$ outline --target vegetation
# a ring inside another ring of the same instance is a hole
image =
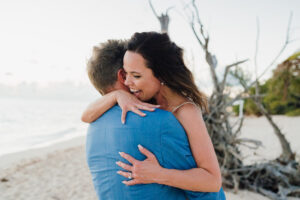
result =
[[[262,98],[262,102],[264,106],[270,114],[282,114],[290,116],[300,116],[300,51],[293,54],[276,68],[273,72],[273,76],[263,84],[259,85],[259,90],[261,94],[264,94]],[[260,111],[252,99],[245,99],[244,113],[247,115],[254,115],[258,116],[262,115]],[[250,89],[250,94],[253,95],[255,94],[255,86]],[[238,106],[235,106],[234,109],[235,113],[238,113]]]

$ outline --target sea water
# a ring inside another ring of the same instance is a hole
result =
[[[12,153],[29,149],[46,146],[54,143],[73,138],[78,136],[85,135],[87,127],[87,124],[80,121],[81,114],[83,110],[87,105],[88,102],[84,102],[75,99],[71,100],[49,99],[37,99],[2,97],[0,99],[0,156],[6,154]]]

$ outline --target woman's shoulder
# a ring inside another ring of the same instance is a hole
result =
[[[196,103],[189,101],[187,101],[175,107],[172,111],[172,113],[185,114],[187,112],[200,112],[201,114],[201,108],[195,104]]]
[[[194,103],[192,102],[190,102],[183,105],[174,112],[174,114],[180,121],[183,120],[191,120],[196,117],[198,117],[202,118],[202,115],[201,108]]]

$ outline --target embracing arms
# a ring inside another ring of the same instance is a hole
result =
[[[145,148],[139,148],[141,152],[147,156],[147,159],[143,161],[138,161],[128,155],[125,152],[120,155],[128,160],[131,159],[132,166],[127,165],[121,162],[116,163],[127,170],[132,172],[134,179],[129,181],[125,181],[124,184],[133,185],[143,183],[154,183],[163,184],[187,190],[206,192],[219,192],[221,185],[221,174],[215,152],[210,138],[206,129],[205,124],[202,118],[201,112],[195,105],[187,104],[177,111],[176,116],[184,128],[188,137],[192,153],[198,167],[186,170],[168,169],[161,167],[154,155]],[[118,102],[122,110],[122,122],[125,122],[126,113],[130,110],[144,117],[144,114],[138,109],[153,111],[157,106],[150,104],[141,102],[133,95],[125,91],[118,90],[105,95],[100,99],[91,104],[82,115],[82,120],[86,122],[91,122],[95,120]],[[119,173],[128,178],[128,173],[120,171]]]
[[[145,116],[145,114],[139,110],[155,111],[154,110],[154,109],[160,107],[157,105],[155,105],[143,102],[139,100],[133,95],[130,93],[123,90],[116,90],[106,94],[101,98],[90,104],[83,113],[81,119],[83,122],[90,123],[94,121],[101,116],[108,110],[113,107],[117,102],[122,109],[122,113],[121,120],[123,124],[125,123],[126,115],[127,111],[131,111],[141,116]]]
[[[190,167],[183,169],[178,168],[178,160],[176,156],[184,154],[182,151],[189,152],[191,155],[191,151],[180,148],[188,144],[181,143],[178,141],[183,141],[183,137],[176,136],[176,134],[185,134],[177,131],[180,127],[174,125],[176,122],[175,118],[165,120],[171,120],[167,127],[163,128],[167,130],[166,137],[163,141],[163,144],[169,153],[165,154],[164,158],[165,162],[168,166],[174,166],[170,169],[161,167],[154,154],[153,154],[145,148],[138,148],[147,158],[143,161],[139,161],[125,153],[121,153],[121,156],[129,161],[133,165],[128,165],[119,161],[117,164],[126,170],[131,172],[133,179],[128,181],[124,181],[124,184],[128,185],[132,185],[144,183],[155,183],[167,185],[190,191],[209,192],[218,192],[221,187],[221,175],[218,163],[211,140],[208,134],[203,120],[201,115],[201,111],[193,105],[187,104],[176,113],[177,118],[185,129],[190,145],[193,157],[196,163],[194,164],[182,164]],[[129,173],[120,171],[119,174],[129,178]],[[175,145],[168,146],[171,140],[173,141],[177,141]],[[190,162],[191,160],[187,160],[182,158],[181,162]]]

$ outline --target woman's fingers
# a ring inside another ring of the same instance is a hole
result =
[[[139,143],[138,147],[140,152],[146,156],[146,157],[151,159],[155,158],[155,155],[151,152],[145,148],[141,145]]]
[[[132,177],[132,173],[131,172],[117,171],[118,174],[130,179],[134,178]]]
[[[122,181],[122,183],[128,186],[130,186],[135,185],[140,183],[135,179],[131,179],[133,180],[126,181]]]
[[[121,156],[122,157],[127,160],[132,164],[134,164],[139,160],[137,160],[128,154],[127,154],[123,152],[119,152],[119,153]]]
[[[147,115],[146,114],[140,111],[136,106],[131,106],[133,107],[129,108],[131,111],[143,117]],[[122,109],[121,120],[122,124],[125,124],[126,118],[126,117],[128,110],[125,108],[120,108]],[[147,110],[149,109],[145,109],[143,110]]]
[[[146,114],[140,111],[138,108],[134,107],[130,110],[133,112],[143,117],[147,115]]]
[[[128,111],[124,109],[124,111],[122,108],[122,112],[121,119],[122,124],[125,124],[126,116],[126,115]]]
[[[159,108],[160,106],[161,105],[157,105],[148,103],[142,102],[142,105],[153,108]]]
[[[117,165],[128,171],[132,171],[132,166],[124,163],[120,161],[116,162]]]
[[[137,108],[140,109],[150,111],[154,111],[155,109],[155,108],[143,105],[137,105]]]
[[[129,110],[143,117],[147,115],[140,110],[152,111],[156,110],[154,109],[160,107],[160,105],[155,105],[147,103],[142,102],[136,99],[133,99],[131,102],[129,101],[125,103],[124,101],[122,105],[121,104],[121,103],[119,104],[122,110],[121,121],[124,125],[125,124],[126,118],[127,113]]]

